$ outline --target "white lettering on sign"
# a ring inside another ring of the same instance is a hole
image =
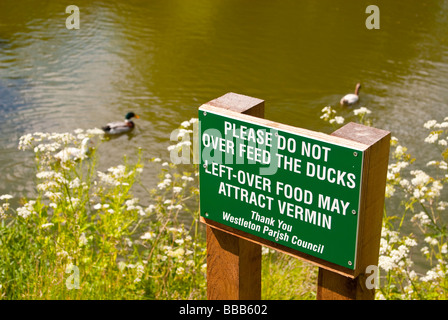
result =
[[[277,129],[277,124],[271,128],[238,120],[212,113],[206,119],[215,117],[212,122],[202,127],[200,138],[202,145],[200,155],[202,159],[201,181],[207,181],[207,185],[201,191],[201,198],[207,197],[207,208],[201,208],[201,214],[212,220],[217,215],[216,221],[316,256],[324,257],[332,254],[335,245],[342,237],[341,251],[347,243],[349,255],[342,265],[351,267],[355,258],[352,254],[356,248],[357,218],[359,207],[363,153],[357,149],[342,146],[318,134],[307,136]],[[214,201],[223,205],[218,214],[212,207]],[[208,209],[213,214],[211,218]]]

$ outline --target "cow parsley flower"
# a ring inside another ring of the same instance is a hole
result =
[[[17,214],[23,218],[26,219],[31,215],[36,213],[34,210],[34,206],[36,202],[32,200],[31,200],[22,207],[17,208]]]
[[[362,108],[356,109],[352,112],[356,115],[361,115],[370,114],[371,112],[370,110],[365,107],[360,107]]]
[[[150,240],[154,238],[155,237],[155,233],[151,231],[150,232],[146,232],[145,234],[140,237],[143,240]]]

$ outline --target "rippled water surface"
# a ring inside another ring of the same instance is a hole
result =
[[[330,132],[331,128],[320,120],[321,109],[328,105],[337,106],[342,95],[353,91],[357,82],[362,82],[361,105],[371,109],[374,126],[392,131],[417,156],[431,157],[430,149],[416,144],[427,136],[422,124],[429,119],[442,119],[448,115],[448,1],[375,1],[380,9],[380,30],[367,30],[365,26],[367,1],[323,0],[319,1],[267,0],[254,1],[236,0],[73,1],[80,9],[81,25],[79,30],[69,30],[65,28],[66,4],[60,1],[2,0],[0,4],[0,194],[7,193],[19,196],[30,192],[33,165],[31,155],[17,150],[18,138],[23,134],[38,131],[62,132],[99,127],[109,121],[122,119],[128,110],[140,114],[134,134],[109,141],[100,148],[105,167],[119,163],[124,153],[132,153],[136,146],[143,146],[145,157],[155,156],[168,159],[169,134],[180,122],[195,117],[199,105],[230,91],[249,95],[266,100],[266,118],[280,122],[309,129]],[[351,110],[338,108],[343,116],[347,116]],[[154,183],[153,177],[148,175],[148,184]]]

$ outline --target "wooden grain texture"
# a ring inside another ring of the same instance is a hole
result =
[[[218,229],[210,225],[207,225],[207,298],[210,300],[257,300],[261,299],[261,247],[260,245]],[[208,103],[219,110],[230,110],[236,112],[258,117],[264,117],[264,101],[262,100],[233,93],[232,92],[213,100]]]
[[[256,300],[261,299],[261,246],[228,233],[217,229],[207,225],[207,296],[209,300]]]
[[[322,300],[369,300],[374,299],[375,290],[366,288],[366,279],[369,275],[364,272],[369,265],[378,265],[379,249],[381,234],[386,179],[390,145],[390,132],[354,123],[350,123],[331,134],[340,137],[369,145],[364,152],[361,193],[357,250],[355,280],[319,267],[317,299]]]

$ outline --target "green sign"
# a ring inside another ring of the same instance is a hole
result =
[[[200,206],[201,216],[211,220],[353,270],[355,266],[363,151],[355,149],[333,142],[329,139],[321,139],[322,135],[307,135],[295,133],[290,127],[279,124],[273,126],[261,124],[257,121],[243,120],[199,109],[200,139]]]

